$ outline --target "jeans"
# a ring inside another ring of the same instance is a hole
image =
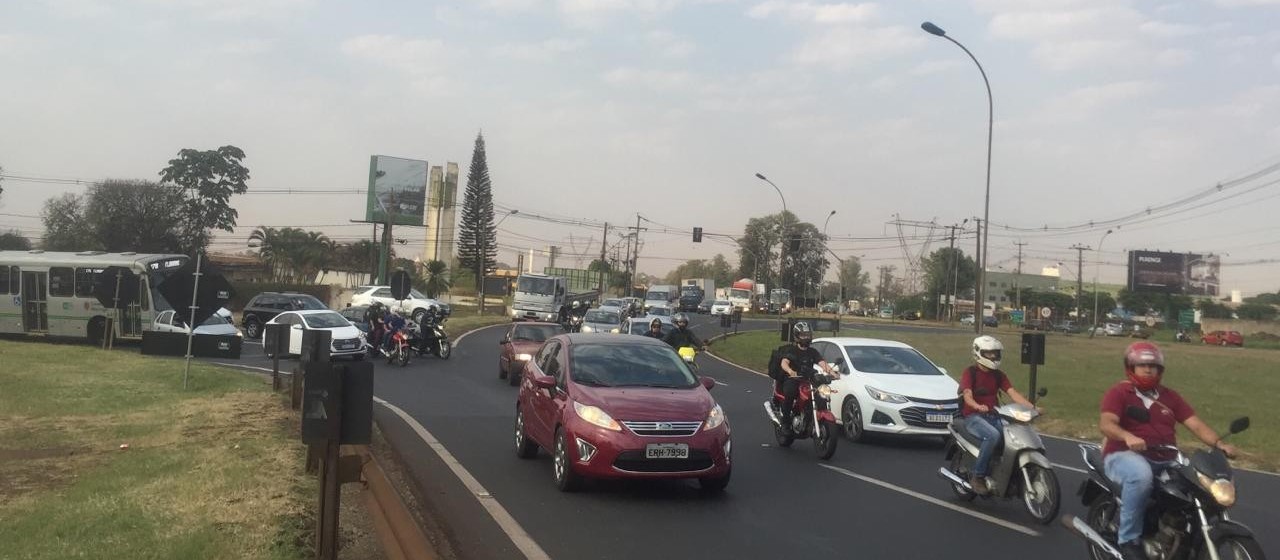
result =
[[[1144,456],[1132,451],[1122,451],[1108,454],[1104,461],[1104,472],[1108,478],[1122,486],[1117,543],[1126,543],[1138,539],[1142,534],[1144,509],[1153,487],[1153,465]]]
[[[973,474],[977,476],[986,476],[990,474],[990,465],[994,451],[1001,441],[1003,436],[1002,429],[1002,422],[999,417],[993,416],[989,417],[981,414],[973,414],[965,418],[966,429],[981,440],[980,451],[974,467]]]

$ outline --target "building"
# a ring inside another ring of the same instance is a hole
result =
[[[422,259],[423,263],[435,260],[450,263],[455,254],[456,240],[456,221],[458,174],[458,163],[448,162],[445,168],[438,166],[431,167],[428,199],[424,222],[425,230],[425,241]]]
[[[995,303],[999,309],[1013,307],[1016,299],[1008,296],[1007,292],[1017,288],[1034,290],[1040,292],[1053,292],[1062,291],[1061,285],[1062,279],[1056,275],[1019,274],[1000,271],[987,271],[985,275],[987,284],[984,294],[988,303]],[[1074,282],[1070,287],[1074,290]]]

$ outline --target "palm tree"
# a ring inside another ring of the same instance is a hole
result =
[[[437,260],[431,260],[426,265],[426,272],[425,289],[426,295],[430,298],[436,298],[440,293],[448,292],[451,287],[451,283],[448,277],[448,270],[447,266],[444,262]]]
[[[279,230],[265,226],[260,226],[251,232],[249,239],[251,243],[256,241],[259,257],[267,266],[270,272],[272,280],[278,280],[280,275],[280,261],[282,248],[280,242]]]

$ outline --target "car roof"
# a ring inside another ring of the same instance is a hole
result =
[[[594,311],[600,311],[619,312],[623,309],[619,306],[607,305],[601,305],[591,310]]]
[[[828,342],[836,344],[840,346],[876,346],[905,348],[913,349],[915,348],[905,343],[890,340],[869,338],[853,337],[825,337],[821,338],[817,338],[812,342]]]
[[[285,311],[280,314],[293,313],[305,316],[310,315],[314,315],[326,313],[337,313],[337,311],[329,309],[325,309],[321,310],[299,310]]]

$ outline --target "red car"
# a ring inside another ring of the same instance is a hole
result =
[[[731,437],[726,415],[708,391],[716,384],[712,378],[695,376],[673,348],[659,340],[633,336],[622,337],[605,334],[567,334],[549,339],[523,369],[514,425],[517,456],[528,459],[536,457],[539,447],[551,452],[554,481],[561,491],[575,491],[586,478],[697,478],[704,491],[719,492],[728,485],[731,471]]]
[[[1244,343],[1244,339],[1241,333],[1234,331],[1213,331],[1202,336],[1202,343],[1225,346],[1229,345],[1242,347]]]
[[[516,322],[511,325],[506,333],[499,343],[501,350],[499,358],[499,379],[509,379],[509,384],[513,386],[518,385],[520,380],[519,375],[525,364],[547,339],[566,332],[560,324],[556,323],[534,322]]]

